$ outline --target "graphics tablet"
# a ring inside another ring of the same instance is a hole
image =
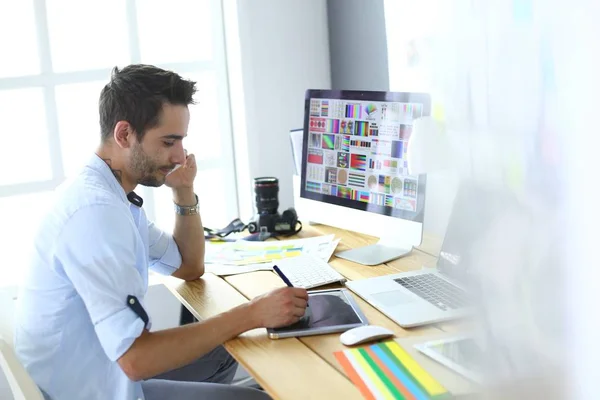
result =
[[[271,328],[267,329],[269,337],[273,339],[314,335],[342,332],[359,326],[368,325],[368,321],[347,289],[332,289],[326,290],[312,291],[308,293],[309,297],[308,306],[304,316],[297,322],[289,326],[278,328]]]

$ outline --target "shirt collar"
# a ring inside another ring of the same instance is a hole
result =
[[[89,161],[86,166],[101,174],[105,178],[113,192],[121,198],[124,203],[128,204],[130,203],[125,192],[123,188],[114,175],[107,163],[96,154],[94,154]]]

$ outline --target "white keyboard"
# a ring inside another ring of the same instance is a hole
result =
[[[286,258],[278,261],[276,264],[283,273],[295,287],[299,287],[307,289],[338,282],[343,282],[347,280],[326,262],[319,258],[309,255],[302,255],[297,257]]]

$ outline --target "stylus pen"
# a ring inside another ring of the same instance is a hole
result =
[[[281,278],[288,287],[294,287],[293,285],[280,269],[276,264],[275,266],[274,264],[273,269],[277,275]],[[307,302],[307,306],[308,308],[308,304]]]
[[[276,264],[275,266],[274,264],[273,269],[276,273],[284,282],[288,287],[294,287],[292,283],[289,280],[283,273]]]

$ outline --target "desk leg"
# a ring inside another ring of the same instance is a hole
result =
[[[181,305],[180,320],[180,326],[187,324],[197,322],[197,320],[193,315],[185,306]]]

